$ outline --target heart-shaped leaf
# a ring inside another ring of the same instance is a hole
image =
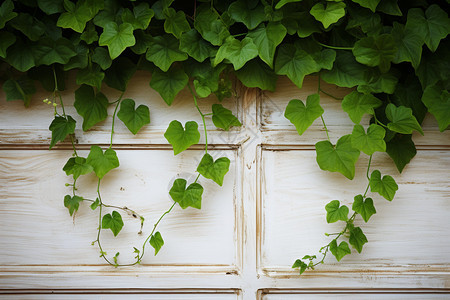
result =
[[[115,168],[119,167],[119,161],[117,157],[116,153],[113,149],[109,148],[103,153],[102,149],[98,146],[92,146],[86,162],[93,167],[95,173],[97,177],[101,179],[111,170]]]
[[[14,79],[9,79],[5,81],[3,85],[3,89],[6,95],[6,101],[23,100],[25,107],[28,107],[31,101],[31,96],[37,91],[32,80],[25,76],[24,76],[16,80]]]
[[[133,34],[133,26],[128,23],[123,23],[119,25],[114,22],[109,22],[104,26],[103,32],[100,36],[99,41],[99,46],[107,46],[108,48],[111,59],[117,58],[126,48],[134,45],[136,41]]]
[[[367,223],[371,216],[376,213],[376,210],[373,204],[373,200],[371,198],[367,198],[364,200],[362,195],[358,195],[354,197],[354,201],[352,207],[353,210],[361,215],[365,222]]]
[[[204,155],[197,168],[197,172],[199,172],[202,176],[206,178],[211,179],[222,187],[224,175],[228,172],[230,164],[230,160],[226,157],[218,158],[215,162],[212,157],[212,156],[206,153]]]
[[[120,105],[120,109],[117,115],[118,117],[127,127],[134,135],[145,125],[150,123],[150,115],[149,108],[144,105],[139,105],[135,110],[135,101],[131,99],[124,99]]]
[[[395,181],[392,177],[388,175],[384,175],[381,179],[381,174],[379,170],[374,170],[371,175],[369,182],[370,187],[372,192],[376,192],[378,193],[386,199],[390,201],[392,201],[398,188],[398,186]]]
[[[268,66],[273,67],[273,63],[274,57],[276,51],[276,47],[282,42],[287,32],[286,28],[282,24],[274,22],[270,22],[266,25],[263,23],[255,29],[249,32],[247,36],[251,38],[258,49],[259,56]]]
[[[83,117],[83,123],[82,127],[84,131],[88,130],[97,123],[106,119],[108,114],[107,112],[108,100],[104,94],[100,92],[95,93],[93,88],[87,85],[83,85],[75,91],[75,99],[74,106],[79,114]]]
[[[91,173],[93,171],[93,167],[89,164],[87,163],[85,158],[76,156],[78,157],[73,157],[69,159],[63,168],[67,176],[72,175],[73,175],[73,179],[76,180],[79,176]]]
[[[120,232],[124,225],[121,215],[117,211],[113,211],[112,214],[107,214],[103,216],[102,221],[102,228],[105,229],[109,229],[113,232],[114,236],[117,236],[119,232]]]
[[[302,135],[304,132],[314,121],[316,119],[322,115],[324,111],[320,104],[320,98],[319,94],[308,95],[306,102],[306,106],[301,100],[295,99],[291,100],[287,106],[285,112],[284,116],[295,126],[299,135]]]
[[[412,109],[404,106],[396,107],[394,104],[390,103],[386,107],[386,116],[391,122],[387,124],[388,128],[393,131],[405,134],[411,134],[415,130],[419,132],[423,135],[425,135],[420,125],[415,118],[412,113]]]
[[[423,91],[422,102],[427,106],[428,110],[436,119],[438,123],[441,132],[445,131],[450,125],[450,93],[445,89],[437,84],[429,86]]]
[[[203,188],[199,183],[192,183],[186,188],[187,183],[185,179],[176,179],[173,184],[172,188],[170,189],[169,193],[173,200],[179,204],[182,209],[184,209],[190,206],[194,208],[201,209],[201,202],[202,198]]]
[[[351,230],[350,231],[349,243],[359,252],[357,253],[361,253],[362,249],[364,244],[368,242],[367,238],[366,237],[360,227],[356,227]]]
[[[182,10],[176,11],[172,8],[168,8],[168,9],[164,11],[164,13],[166,17],[166,19],[164,23],[164,28],[165,32],[173,34],[179,40],[182,34],[183,33],[188,31],[191,29],[189,23],[186,19],[186,15],[185,14]]]
[[[185,87],[188,82],[189,78],[186,74],[181,68],[171,67],[166,73],[156,68],[152,74],[152,77],[150,82],[150,86],[158,92],[166,103],[170,106],[172,103],[176,95]]]
[[[168,128],[165,133],[164,136],[167,140],[173,147],[174,155],[176,155],[187,149],[191,146],[198,143],[200,138],[200,134],[198,130],[198,124],[194,121],[189,121],[185,123],[185,130],[182,125],[179,121],[175,120],[170,123]]]
[[[382,101],[370,94],[364,94],[354,91],[353,92],[345,96],[342,102],[342,109],[348,114],[350,118],[355,124],[359,124],[364,114],[369,114],[374,115],[374,109],[382,105]]]
[[[238,127],[242,125],[240,121],[236,118],[230,110],[226,108],[221,104],[213,104],[212,107],[212,120],[215,126],[219,128],[221,128],[227,131],[233,126],[238,126]]]
[[[375,37],[371,36],[358,40],[355,44],[352,51],[357,61],[363,64],[373,67],[378,66],[381,72],[387,72],[390,68],[391,61],[394,59],[397,52],[397,48],[395,44],[394,38],[389,34],[383,34]]]
[[[353,131],[351,135],[351,142],[353,147],[361,151],[362,151],[368,155],[372,155],[375,151],[386,152],[386,144],[384,140],[385,134],[386,132],[384,128],[380,126],[375,124],[371,124],[367,130],[367,135],[362,125],[355,125]]]
[[[189,56],[202,63],[206,58],[213,56],[216,51],[214,47],[208,42],[203,39],[196,29],[192,29],[187,32],[181,35],[180,41],[180,45],[179,49],[189,54]]]
[[[237,39],[229,37],[226,41],[219,49],[214,60],[214,66],[216,66],[225,59],[227,59],[233,64],[235,71],[243,67],[245,63],[249,61],[258,55],[258,50],[252,39],[247,37],[240,41]]]
[[[337,200],[333,200],[325,206],[325,208],[327,212],[326,219],[327,219],[327,223],[332,223],[336,222],[340,220],[345,221],[349,220],[348,219],[349,208],[345,205],[340,206],[340,202]]]
[[[154,253],[155,257],[159,251],[164,244],[164,241],[159,231],[157,232],[151,236],[150,240],[150,244],[155,250],[155,255]]]
[[[146,55],[146,59],[152,62],[164,72],[166,72],[174,61],[183,61],[187,59],[188,55],[184,52],[179,49],[179,40],[171,35],[165,35],[163,36],[157,36],[152,39],[152,42],[149,46]]]
[[[66,195],[64,199],[64,206],[69,209],[70,216],[74,215],[72,214],[77,211],[79,207],[79,203],[84,200],[83,199],[82,197],[76,196],[71,197],[70,195]]]
[[[54,120],[52,122],[49,127],[49,129],[52,133],[52,137],[49,149],[50,149],[59,141],[64,141],[64,140],[69,134],[73,134],[76,126],[76,121],[70,116],[64,117],[56,116]]]
[[[337,261],[339,261],[346,255],[351,254],[351,251],[349,247],[347,242],[343,241],[338,246],[335,238],[330,244],[329,248],[331,253],[336,257]]]
[[[322,23],[325,29],[329,27],[330,25],[335,23],[341,19],[345,14],[345,9],[346,5],[342,2],[334,3],[336,2],[327,2],[326,7],[321,3],[317,3],[311,8],[310,13],[314,18]]]

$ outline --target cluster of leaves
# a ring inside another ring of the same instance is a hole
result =
[[[130,1],[108,0],[5,0],[0,5],[0,81],[7,101],[22,100],[27,107],[36,91],[35,80],[53,94],[53,101],[60,101],[62,112],[57,111],[49,129],[52,133],[50,148],[69,137],[74,147],[74,155],[63,168],[66,173],[73,176],[73,195],[65,196],[64,203],[72,216],[85,199],[75,194],[77,177],[94,172],[99,181],[98,198],[92,201],[91,207],[100,211],[101,222],[97,240],[102,256],[110,263],[117,265],[118,253],[109,262],[100,245],[100,228],[111,229],[116,236],[124,224],[118,211],[102,216],[102,207],[111,207],[102,202],[100,194],[100,180],[110,171],[120,165],[112,144],[115,114],[134,135],[150,121],[150,109],[145,105],[137,105],[133,99],[122,99],[129,81],[138,69],[151,72],[150,86],[158,92],[167,104],[171,105],[178,93],[188,85],[203,122],[206,142],[205,153],[197,169],[198,174],[221,185],[230,163],[226,157],[215,159],[207,152],[207,137],[205,117],[211,115],[215,126],[228,131],[231,126],[240,126],[239,120],[221,104],[213,104],[210,114],[201,112],[196,99],[215,94],[220,101],[232,95],[230,73],[234,74],[245,86],[274,91],[278,75],[285,75],[301,89],[305,75],[319,75],[318,92],[304,101],[294,100],[289,103],[285,115],[296,127],[300,136],[323,113],[320,103],[320,79],[337,86],[355,89],[342,100],[342,108],[355,124],[353,131],[333,144],[330,139],[316,143],[317,161],[321,169],[341,173],[351,180],[355,174],[355,165],[361,151],[370,156],[376,151],[387,152],[401,172],[417,152],[411,137],[413,130],[423,134],[421,125],[427,111],[436,117],[441,132],[450,126],[450,102],[449,43],[450,21],[446,12],[449,7],[448,1],[356,0],[254,0]],[[68,71],[76,72],[75,108],[83,120],[82,128],[85,132],[108,117],[107,107],[115,104],[110,147],[104,150],[93,145],[87,158],[79,157],[76,151],[73,136],[76,126],[74,118],[66,114],[59,91],[64,89]],[[337,243],[337,239],[349,232],[351,244],[360,252],[365,238],[360,228],[352,225],[357,213],[366,221],[375,211],[371,198],[366,198],[366,194],[356,196],[352,207],[355,213],[348,219],[348,208],[334,201],[327,206],[327,221],[345,221],[346,227],[333,241],[322,249],[325,254],[329,249],[339,260],[349,249],[347,242]],[[165,137],[173,147],[175,155],[199,142],[198,124],[192,120],[184,124],[175,120],[169,124]],[[182,208],[190,207],[200,208],[203,188],[197,181],[189,184],[186,179],[176,179],[169,194]],[[373,171],[368,184],[372,192],[377,192],[392,201],[393,177],[381,177],[379,171]],[[123,92],[118,100],[110,102],[101,91],[104,84]],[[159,219],[148,238],[157,253],[164,242],[160,233],[155,231]],[[294,265],[303,271],[314,266],[315,256],[307,256]],[[366,129],[360,124],[364,114],[372,115],[371,125]],[[144,252],[136,249],[138,263]],[[129,212],[129,208],[116,208]]]

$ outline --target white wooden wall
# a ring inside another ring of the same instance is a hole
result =
[[[64,184],[70,181],[61,169],[71,153],[67,143],[47,151],[51,133],[47,130],[52,117],[52,109],[41,102],[50,94],[40,90],[29,109],[24,109],[20,102],[5,102],[3,93],[0,97],[0,299],[121,299],[125,297],[140,299],[324,299],[344,297],[348,299],[450,299],[450,133],[439,133],[432,117],[428,116],[424,124],[425,137],[413,136],[419,153],[400,176],[387,155],[376,155],[373,161],[374,167],[395,177],[400,188],[393,202],[389,202],[374,195],[377,212],[367,224],[361,224],[369,241],[361,254],[355,252],[338,263],[331,257],[315,271],[307,272],[300,277],[290,267],[294,260],[305,254],[314,253],[329,240],[322,234],[340,228],[335,224],[325,224],[324,204],[336,198],[349,205],[355,194],[363,192],[366,186],[365,171],[367,160],[363,154],[358,162],[355,180],[350,181],[338,174],[321,171],[315,161],[314,143],[327,137],[318,121],[301,137],[283,116],[288,101],[293,98],[304,99],[316,90],[317,77],[307,77],[302,90],[298,90],[284,78],[280,78],[276,93],[262,93],[255,89],[236,88],[237,96],[222,103],[234,112],[244,125],[227,133],[216,129],[207,119],[212,156],[228,156],[232,163],[222,188],[208,179],[200,179],[205,191],[201,210],[176,208],[161,222],[159,229],[166,243],[155,258],[149,250],[141,266],[116,268],[106,265],[98,255],[98,249],[89,244],[96,238],[97,216],[85,203],[72,220],[63,204],[63,196],[71,191]],[[168,192],[171,180],[192,175],[202,155],[203,134],[199,144],[175,157],[163,134],[171,120],[202,122],[187,91],[182,92],[171,107],[167,107],[158,94],[149,87],[148,74],[138,73],[131,82],[125,96],[150,107],[152,123],[134,137],[118,120],[114,142],[121,166],[104,177],[101,197],[108,203],[133,208],[146,217],[144,235],[150,233],[154,221],[172,204]],[[132,260],[132,246],[139,246],[146,237],[137,235],[139,223],[125,216],[125,227],[116,239],[106,230],[103,235],[106,250],[110,254],[120,251],[120,262]],[[339,107],[341,103],[322,95],[321,100],[332,141],[352,130],[352,123]],[[77,117],[78,125],[76,135],[81,153],[87,153],[91,144],[109,144],[111,117],[85,134],[81,134],[81,119]],[[92,175],[79,178],[80,195],[94,197],[96,181]],[[72,105],[74,86],[63,94],[69,115],[77,115]],[[344,96],[349,90],[323,85],[327,91],[338,96]],[[211,104],[217,101],[212,98],[199,101],[203,111],[208,112]],[[110,101],[118,97],[118,92],[105,88]]]

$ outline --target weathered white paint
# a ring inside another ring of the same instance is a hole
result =
[[[244,126],[230,133],[216,130],[208,118],[210,152],[214,157],[227,156],[233,161],[222,188],[208,179],[200,179],[205,188],[202,210],[177,208],[163,220],[159,228],[166,243],[155,258],[150,246],[143,265],[116,269],[104,264],[95,247],[89,245],[95,238],[97,215],[84,204],[73,221],[61,201],[71,189],[63,185],[68,179],[61,170],[70,153],[67,142],[51,151],[46,150],[52,134],[47,130],[52,114],[51,109],[39,100],[49,96],[41,90],[31,107],[25,111],[20,102],[0,102],[0,298],[41,299],[79,299],[81,292],[98,299],[104,296],[96,290],[108,291],[108,298],[129,296],[139,299],[284,299],[336,297],[336,289],[341,296],[368,299],[380,297],[416,299],[447,296],[443,294],[414,294],[420,288],[430,292],[450,292],[450,275],[448,217],[450,193],[450,180],[448,176],[450,133],[437,133],[435,120],[429,116],[424,123],[425,137],[413,136],[420,151],[400,176],[387,155],[375,155],[372,167],[394,176],[400,187],[397,197],[391,203],[373,194],[377,211],[368,224],[358,220],[369,240],[362,253],[345,257],[339,265],[331,258],[316,270],[299,277],[290,268],[293,260],[304,254],[315,253],[328,239],[322,234],[340,228],[335,224],[326,224],[323,205],[336,198],[349,205],[355,193],[363,193],[366,186],[365,169],[367,158],[362,155],[357,167],[357,178],[351,182],[339,174],[321,171],[315,163],[314,144],[326,137],[321,123],[316,122],[301,138],[283,116],[285,107],[291,98],[303,99],[316,91],[317,77],[306,77],[302,91],[296,88],[284,78],[280,78],[276,93],[262,93],[254,89],[236,88],[237,97],[222,102],[239,117]],[[148,87],[149,76],[141,72],[131,81],[125,96],[150,106],[152,123],[134,137],[118,119],[114,140],[121,166],[106,176],[102,185],[102,196],[105,202],[128,206],[143,214],[147,221],[144,233],[148,233],[157,217],[172,204],[167,192],[172,179],[194,173],[202,154],[203,132],[200,144],[175,157],[163,134],[172,119],[201,121],[187,90],[183,91],[170,108]],[[131,258],[131,249],[144,239],[136,234],[140,223],[124,216],[125,227],[116,239],[107,230],[102,233],[103,243],[111,256],[119,249],[121,263]],[[332,140],[351,132],[352,126],[345,113],[340,112],[340,102],[323,95],[321,99]],[[109,144],[111,117],[86,134],[81,135],[81,120],[78,116],[77,137],[81,154],[86,154],[91,144]],[[95,196],[94,176],[86,176],[78,181],[83,196]],[[67,111],[74,115],[72,86],[64,95]],[[337,96],[343,97],[350,90],[324,85],[325,90]],[[199,101],[203,111],[208,113],[215,100],[211,98]],[[118,97],[119,92],[104,88],[111,102]],[[49,297],[52,290],[65,292]]]

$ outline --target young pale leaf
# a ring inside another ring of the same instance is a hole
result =
[[[164,13],[166,17],[166,19],[164,23],[164,28],[165,32],[173,34],[179,40],[182,34],[183,33],[188,31],[191,29],[189,24],[187,20],[186,19],[185,13],[181,10],[176,11],[172,8],[168,8],[168,9],[164,11]]]
[[[442,132],[447,129],[450,125],[450,95],[448,91],[436,84],[435,85],[427,87],[424,91],[421,99],[428,109],[428,110],[437,120],[440,131]]]
[[[166,103],[170,106],[172,103],[176,95],[185,87],[188,82],[189,78],[181,68],[177,68],[171,67],[167,73],[155,68],[150,82],[150,86],[158,92]]]
[[[6,58],[7,52],[8,47],[9,47],[15,43],[16,39],[15,35],[9,32],[5,31],[1,31],[0,34],[0,57],[5,58]]]
[[[13,12],[14,8],[14,5],[12,0],[5,0],[0,7],[0,29],[2,29],[8,21],[14,18],[18,15],[16,12]]]
[[[256,87],[262,89],[262,90],[275,91],[278,77],[268,65],[257,58],[255,58],[245,64],[242,68],[235,72],[236,75],[241,82],[247,87]]]
[[[155,257],[159,251],[164,244],[164,241],[159,231],[157,232],[151,236],[150,240],[150,244],[155,250],[155,255],[154,253]]]
[[[292,268],[299,268],[300,275],[307,269],[308,265],[306,263],[299,259],[297,259],[292,266]]]
[[[132,12],[128,9],[124,10],[122,14],[122,20],[124,23],[128,23],[132,25],[134,29],[134,30],[139,29],[146,30],[151,20],[154,15],[154,13],[152,9],[150,9],[148,3],[140,3],[140,4],[134,7]]]
[[[397,48],[395,44],[394,38],[389,34],[383,34],[375,37],[371,36],[358,40],[355,44],[352,51],[357,61],[363,64],[373,67],[378,66],[381,72],[387,72],[390,68],[391,61],[394,59],[397,52]]]
[[[119,113],[118,111],[117,116],[126,126],[134,135],[145,125],[150,123],[150,115],[149,108],[144,105],[138,106],[135,110],[135,101],[131,99],[124,99],[121,103]]]
[[[176,155],[187,149],[191,146],[198,143],[200,138],[200,134],[198,130],[198,124],[194,121],[189,121],[185,123],[185,130],[182,125],[179,121],[175,120],[169,124],[164,136],[167,140],[173,147],[174,155]]]
[[[390,201],[392,201],[398,188],[398,186],[395,181],[392,177],[388,175],[384,175],[381,179],[381,174],[379,170],[374,170],[371,175],[370,177],[369,184],[372,192],[376,192],[378,193],[386,199]]]
[[[235,21],[244,23],[249,30],[256,28],[260,23],[266,20],[266,16],[263,4],[258,3],[256,6],[255,4],[245,0],[239,0],[232,3],[228,8],[228,12]]]
[[[105,71],[105,83],[109,86],[123,92],[125,92],[129,81],[132,77],[136,71],[137,67],[129,58],[125,57],[119,57],[113,61],[111,67]]]
[[[363,7],[368,8],[373,12],[375,13],[377,5],[379,4],[380,0],[351,0],[356,3],[357,3]]]
[[[226,108],[221,104],[213,104],[212,107],[212,120],[215,126],[219,128],[221,128],[227,131],[233,126],[238,126],[238,127],[242,125],[240,121],[233,115],[232,111]]]
[[[396,22],[393,23],[393,28],[391,32],[397,47],[397,52],[393,60],[394,63],[398,63],[406,61],[411,63],[414,68],[417,69],[420,63],[421,58],[422,54],[422,47],[424,42],[420,35],[416,32],[409,28],[405,28],[405,26]]]
[[[404,168],[411,160],[415,156],[417,152],[414,144],[412,140],[410,135],[397,134],[395,137],[386,143],[386,151],[393,160],[400,174]]]
[[[133,26],[128,23],[123,23],[119,25],[114,22],[109,22],[104,26],[103,32],[100,36],[99,41],[99,46],[107,46],[110,54],[111,59],[117,58],[126,48],[134,45],[136,41],[133,34]]]
[[[78,157],[71,157],[64,166],[63,169],[65,172],[67,176],[72,175],[74,180],[77,180],[79,176],[84,175],[91,173],[94,169],[91,165],[87,163],[85,158],[76,156]]]
[[[96,199],[90,206],[91,209],[94,210],[100,205],[100,202],[98,198],[96,198]]]
[[[373,204],[373,200],[371,198],[367,198],[364,200],[362,195],[358,195],[354,197],[354,201],[352,207],[352,208],[355,212],[360,214],[365,222],[367,223],[371,216],[376,213],[376,210]]]
[[[70,195],[66,195],[64,198],[64,205],[69,211],[71,217],[75,211],[76,212],[78,210],[80,202],[83,201],[83,198],[78,196],[75,196],[71,197]]]
[[[69,134],[73,134],[75,130],[76,125],[76,121],[70,116],[64,117],[59,116],[55,116],[55,118],[52,122],[49,127],[49,129],[52,133],[52,137],[51,142],[49,148],[50,149],[59,141],[64,141],[64,140]]]
[[[320,71],[320,67],[311,55],[305,51],[293,45],[289,44],[284,44],[279,47],[277,56],[276,56],[274,69],[277,74],[282,75],[287,75],[290,80],[300,88],[302,87],[303,80],[306,75],[316,72]]]
[[[310,13],[314,18],[322,23],[325,29],[326,29],[331,25],[335,23],[341,19],[345,14],[345,8],[346,6],[344,2],[327,2],[326,7],[321,3],[317,3],[311,8]]]
[[[386,116],[391,122],[387,124],[388,129],[397,132],[405,134],[411,134],[415,130],[424,135],[424,133],[420,125],[417,120],[412,114],[412,109],[402,106],[396,107],[394,104],[390,103],[386,106]]]
[[[183,61],[187,59],[188,55],[184,52],[179,49],[179,40],[171,35],[155,36],[152,42],[149,46],[146,55],[146,59],[152,62],[163,71],[166,72],[174,61]]]
[[[31,97],[36,91],[33,81],[26,77],[22,77],[16,80],[12,79],[6,80],[3,85],[3,90],[6,95],[6,101],[20,100],[24,101],[25,107],[28,107],[31,101]]]
[[[215,182],[220,186],[222,186],[224,177],[227,172],[228,172],[230,164],[230,160],[226,157],[218,158],[215,162],[212,157],[212,156],[207,153],[205,153],[197,168],[197,172],[199,172],[202,176],[206,178],[211,179]]]
[[[360,227],[356,227],[351,230],[350,231],[349,243],[353,246],[353,248],[357,250],[359,254],[362,250],[364,244],[368,242],[368,241],[366,237]]]
[[[354,148],[351,143],[351,135],[345,135],[338,140],[336,146],[334,146],[328,141],[321,141],[315,144],[317,155],[316,159],[319,166],[322,170],[327,170],[333,172],[339,172],[349,179],[353,179],[355,174],[355,164],[359,157],[360,151]]]
[[[299,135],[302,135],[306,130],[316,119],[322,115],[324,111],[320,104],[320,98],[319,94],[308,95],[306,102],[306,106],[301,100],[295,99],[291,100],[287,106],[285,112],[284,116],[295,126]]]
[[[336,54],[336,58],[334,62],[333,67],[330,71],[326,71],[321,72],[321,79],[329,83],[338,85],[338,86],[351,88],[352,87],[366,83],[363,74],[367,71],[367,67],[357,62],[354,57],[350,52],[344,51],[338,51]]]
[[[219,49],[214,60],[214,66],[216,66],[225,59],[227,59],[233,64],[235,71],[243,67],[245,63],[249,61],[258,55],[258,50],[256,46],[253,42],[251,38],[246,37],[241,41],[234,38],[229,38]]]
[[[83,85],[75,91],[75,100],[74,105],[79,115],[83,116],[83,123],[82,127],[84,131],[86,131],[99,122],[105,120],[107,117],[107,107],[109,103],[105,95],[100,92],[95,94],[94,90],[91,86]]]
[[[252,39],[258,50],[259,57],[270,67],[273,68],[273,62],[276,48],[283,40],[287,32],[286,28],[282,24],[275,22],[269,22],[267,25],[263,24],[259,25],[256,29],[248,32],[247,36]]]
[[[440,41],[446,37],[450,32],[450,20],[446,12],[440,8],[437,4],[431,4],[424,14],[421,8],[412,8],[408,10],[406,28],[411,30],[419,35],[431,51],[435,52],[439,45]]]
[[[370,94],[362,94],[354,90],[353,92],[345,96],[342,102],[342,109],[348,114],[350,118],[355,124],[359,124],[364,114],[369,114],[374,115],[374,109],[382,105],[382,101]]]
[[[334,255],[337,260],[338,261],[339,261],[346,255],[351,254],[351,251],[349,247],[347,242],[343,241],[342,241],[338,247],[337,242],[335,238],[330,244],[329,248],[331,253]]]
[[[173,200],[179,204],[182,209],[186,209],[187,207],[191,207],[201,209],[201,202],[202,198],[203,188],[199,183],[192,183],[186,188],[187,183],[185,179],[180,178],[175,180],[172,187],[169,192],[169,193]]]
[[[81,85],[85,84],[90,86],[95,87],[99,90],[101,89],[101,86],[106,73],[102,72],[100,66],[93,64],[91,68],[87,68],[78,70],[76,80],[77,85]]]
[[[192,29],[187,32],[182,34],[180,39],[180,43],[179,50],[186,52],[189,56],[202,63],[205,59],[214,55],[216,51],[214,47],[208,42],[203,39],[196,29]]]
[[[352,146],[368,155],[372,155],[375,151],[386,152],[386,144],[384,139],[386,132],[384,128],[380,126],[375,124],[371,124],[367,130],[367,135],[363,126],[359,125],[355,125],[352,132],[351,137]]]
[[[113,211],[112,214],[107,214],[103,216],[102,221],[102,228],[105,229],[109,229],[113,232],[114,236],[117,236],[123,227],[124,225],[121,215],[117,211]]]
[[[325,207],[325,208],[327,212],[326,219],[327,219],[327,223],[332,223],[336,222],[340,220],[345,221],[349,220],[348,219],[349,208],[345,205],[340,206],[340,204],[339,200],[332,200],[332,201],[328,203]]]
[[[117,157],[116,152],[112,149],[108,149],[103,153],[102,149],[98,146],[91,146],[91,148],[88,156],[86,162],[93,167],[93,169],[97,177],[101,179],[111,170],[115,168],[119,167],[119,161]]]

